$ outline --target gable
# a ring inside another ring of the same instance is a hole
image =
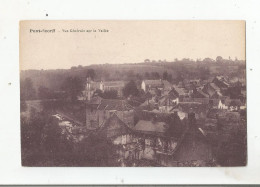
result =
[[[105,123],[102,129],[102,130],[106,135],[107,137],[111,137],[123,135],[131,132],[131,130],[124,122],[120,120],[116,114],[114,113]]]
[[[210,144],[208,143],[206,139],[201,132],[197,129],[196,130],[187,132],[184,137],[182,141],[182,143],[181,141],[178,149],[177,149],[174,156],[174,160],[181,161],[182,161],[203,160],[208,161],[212,159],[212,152]]]

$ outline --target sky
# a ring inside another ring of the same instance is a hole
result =
[[[215,59],[218,55],[226,59],[230,57],[233,59],[245,60],[245,21],[21,21],[20,26],[20,70],[33,69],[67,69],[77,65],[87,66],[93,64],[103,64],[108,63],[112,64],[131,63],[137,63],[142,62],[146,59],[172,61],[176,58],[180,59],[184,58],[197,59],[203,59],[207,57]],[[46,32],[37,33],[32,30],[51,30],[56,29],[54,33]],[[85,32],[70,32],[71,29],[77,30],[85,30]],[[104,29],[109,32],[100,32],[99,29]]]

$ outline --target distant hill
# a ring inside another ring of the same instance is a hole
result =
[[[62,82],[69,76],[77,76],[84,80],[86,77],[88,69],[94,69],[96,75],[94,79],[98,81],[103,80],[120,80],[124,79],[124,80],[128,79],[132,77],[132,79],[136,79],[136,74],[139,74],[141,76],[145,74],[145,72],[151,73],[154,72],[158,72],[162,77],[163,72],[166,71],[172,75],[176,74],[174,70],[169,70],[165,67],[155,66],[151,65],[137,64],[123,64],[119,65],[111,64],[106,64],[102,65],[92,65],[84,67],[81,66],[77,67],[73,67],[70,69],[45,70],[24,70],[20,72],[20,76],[21,80],[27,78],[31,78],[33,82],[35,89],[42,85],[49,88],[53,90],[60,90]]]
[[[82,80],[86,80],[87,73],[89,69],[93,69],[95,72],[95,81],[106,80],[128,80],[132,79],[134,80],[149,79],[146,74],[158,73],[161,79],[165,71],[172,76],[173,81],[180,75],[184,78],[191,79],[196,78],[200,78],[201,74],[201,69],[208,69],[210,75],[225,74],[235,76],[241,76],[241,72],[244,72],[245,68],[245,63],[236,63],[232,62],[228,63],[222,63],[210,62],[212,63],[189,61],[178,61],[176,62],[147,62],[127,64],[104,64],[96,65],[71,67],[71,69],[42,70],[21,70],[20,75],[21,80],[27,78],[31,78],[36,89],[40,86],[44,86],[52,90],[61,90],[61,86],[64,80],[69,76],[79,76]]]

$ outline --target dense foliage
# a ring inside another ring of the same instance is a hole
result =
[[[84,88],[84,84],[82,80],[78,77],[74,76],[76,77],[67,77],[64,81],[62,85],[62,89],[67,93],[70,98],[71,101],[75,101],[77,100],[77,96],[79,96],[83,90]]]
[[[62,134],[62,130],[58,124],[58,121],[51,117],[45,112],[37,113],[36,111],[32,110],[29,118],[21,117],[21,133],[22,155],[22,165],[27,166],[114,166],[118,163],[115,159],[115,148],[111,142],[104,137],[93,134],[88,136],[82,141],[79,143],[75,143],[71,140],[67,138],[66,134]]]
[[[234,60],[227,60],[217,56],[216,60],[208,58],[201,60],[184,59],[180,60],[176,59],[172,62],[160,61],[152,61],[148,59],[144,63],[121,64],[108,64],[94,65],[83,67],[84,66],[73,67],[67,70],[63,69],[51,70],[31,70],[21,71],[21,98],[28,99],[28,97],[36,97],[36,89],[38,92],[39,86],[44,86],[52,92],[55,91],[64,91],[64,87],[62,86],[68,77],[77,77],[84,82],[88,77],[96,81],[107,80],[105,81],[114,80],[121,80],[128,81],[132,80],[136,81],[146,79],[163,79],[173,83],[177,83],[185,79],[206,79],[212,76],[219,75],[219,74],[231,77],[244,77],[245,63],[244,61]],[[30,82],[27,78],[31,79]],[[32,82],[33,88],[31,85]]]
[[[123,89],[123,94],[125,97],[132,96],[137,96],[139,95],[139,91],[135,82],[135,81],[132,80],[128,82]]]

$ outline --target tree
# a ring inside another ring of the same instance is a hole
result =
[[[49,116],[49,114],[42,112],[40,113],[34,112],[29,119],[21,118],[21,133],[22,155],[22,164],[25,166],[118,166],[116,148],[109,139],[106,138],[105,134],[101,133],[91,133],[84,139],[80,142],[76,144],[71,141],[66,134],[64,135],[58,123],[60,122],[54,118]]]
[[[66,91],[70,98],[73,102],[77,100],[77,96],[81,94],[81,90],[82,91],[84,87],[83,82],[79,77],[67,77],[63,83],[62,85],[62,89]]]
[[[40,86],[38,89],[38,98],[41,99],[49,99],[51,95],[49,89],[43,86]]]
[[[131,81],[127,83],[123,89],[123,94],[126,98],[127,97],[131,95],[133,96],[137,96],[139,95],[139,91],[137,87],[135,82],[132,80]]]
[[[163,95],[162,94],[162,91],[160,89],[156,88],[155,87],[155,91],[154,89],[156,95],[159,96]]]
[[[136,79],[138,80],[142,80],[143,78],[143,76],[138,73],[136,75]]]
[[[176,84],[177,84],[185,79],[184,78],[184,77],[181,71],[177,71],[177,75],[175,79]]]
[[[163,80],[168,80],[168,72],[166,71],[164,71],[163,76]]]
[[[104,71],[103,74],[103,76],[105,80],[109,80],[110,76],[110,73],[106,71]]]
[[[182,62],[190,62],[190,59],[188,58],[184,58],[183,57]]]
[[[58,124],[58,121],[53,118],[49,116],[49,114],[44,112],[38,113],[32,111],[29,119],[21,118],[21,132],[22,164],[25,166],[57,166],[67,164],[72,164],[69,161],[73,160],[73,158],[67,158],[71,156],[73,146],[71,142],[61,133],[61,129]]]
[[[216,154],[216,158],[218,162],[221,166],[245,166],[247,162],[247,142],[246,127],[242,125],[237,126],[237,130],[233,130],[233,131],[229,133],[228,140],[224,142],[219,144]]]
[[[78,152],[77,154],[78,158],[77,161],[80,166],[115,166],[118,164],[117,159],[116,149],[115,145],[111,144],[113,143],[107,139],[104,135],[99,133],[100,134],[91,134],[80,142],[77,147]]]
[[[133,70],[129,70],[129,72],[128,70],[126,74],[128,78],[129,79],[135,78],[134,77],[135,75]]]
[[[42,113],[39,113],[39,114],[34,111],[31,111],[31,114],[29,119],[21,119],[21,140],[22,148],[30,149],[34,149],[40,146],[41,140],[41,134],[45,124],[45,117],[47,116]]]
[[[93,94],[93,96],[98,96],[102,97],[103,92],[101,91],[103,90],[97,89]]]
[[[152,72],[151,75],[151,79],[158,80],[156,79],[160,79],[160,76],[158,72]]]
[[[120,71],[116,70],[114,74],[114,75],[116,79],[117,80],[118,80],[122,79],[122,75]]]
[[[31,165],[37,165],[38,161],[42,159],[41,148],[42,136],[43,128],[44,128],[47,116],[43,113],[38,113],[34,110],[30,110],[30,116],[29,118],[21,117],[21,143],[22,161],[22,165],[30,166]]]
[[[146,63],[150,63],[150,60],[149,59],[145,59],[144,62]]]
[[[102,90],[98,89],[93,93],[93,96],[97,96],[101,97],[105,99],[116,99],[118,96],[118,91],[116,90],[105,90],[103,93]]]
[[[205,67],[200,67],[198,71],[199,73],[200,79],[205,80],[207,80],[209,77],[210,76],[210,72],[209,68]]]
[[[107,91],[103,91],[105,92],[101,94],[101,98],[102,97],[105,99],[116,99],[118,95],[118,94],[117,90],[105,90]]]
[[[63,140],[64,140],[62,136],[62,129],[59,127],[58,122],[57,120],[53,118],[49,118],[46,122],[43,129],[42,134],[42,145],[45,151],[45,152],[49,153],[52,158],[56,156],[54,155],[58,152],[60,152],[64,151],[63,146],[61,146],[62,139]]]
[[[204,62],[210,63],[214,61],[214,60],[210,58],[207,58],[203,59],[203,63]]]
[[[93,69],[88,69],[87,72],[86,76],[87,78],[90,77],[93,81],[96,75],[95,70]]]
[[[62,100],[42,100],[41,103],[42,109],[46,112],[54,112],[58,109],[64,107],[66,104],[67,103]]]
[[[231,99],[239,99],[241,94],[241,90],[242,90],[240,85],[234,85],[236,86],[229,87],[226,92],[225,95],[229,96]]]
[[[150,78],[150,73],[149,72],[145,72],[145,78],[149,80]]]
[[[221,56],[217,56],[216,59],[217,64],[218,63],[222,63],[223,62],[223,58]]]
[[[21,100],[28,100],[35,99],[36,95],[36,92],[33,86],[33,82],[32,82],[31,78],[27,78],[23,80],[21,80],[20,91]]]
[[[173,78],[172,79],[172,74],[168,74],[168,79],[166,79],[170,82],[172,82]]]

